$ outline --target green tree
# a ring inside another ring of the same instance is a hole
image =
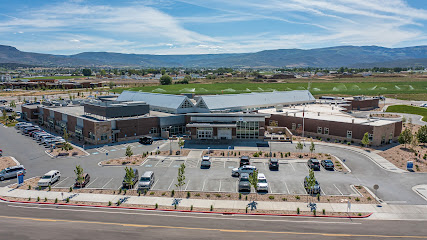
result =
[[[301,151],[302,151],[304,146],[303,145],[299,140],[296,146],[295,145],[296,150]]]
[[[366,148],[367,146],[370,142],[369,138],[369,134],[370,133],[366,132],[363,137],[361,141],[362,145],[363,144]]]
[[[424,144],[427,143],[427,126],[421,126],[416,135],[419,142]]]
[[[126,149],[125,155],[129,158],[133,155],[133,152],[130,146],[129,145]]]
[[[315,146],[313,141],[311,138],[311,144],[309,149],[311,154],[312,155],[315,150]]]
[[[185,181],[186,177],[185,176],[185,169],[186,167],[184,163],[182,163],[178,169],[177,184],[174,185],[180,190],[178,191],[181,191],[183,186],[186,184]]]
[[[249,175],[249,182],[254,188],[257,193],[258,176],[258,170],[254,170],[254,172],[253,173]]]
[[[82,72],[84,76],[91,76],[92,74],[92,73],[91,69],[88,69],[86,68],[82,70]]]
[[[79,182],[80,188],[84,180],[83,175],[83,168],[79,165],[77,165],[75,170],[74,171],[75,175],[76,173],[76,181],[78,184]]]
[[[313,169],[310,169],[309,171],[309,175],[307,181],[307,189],[310,194],[311,194],[312,190],[314,187],[316,183],[316,180]]]
[[[63,137],[63,138],[65,141],[61,148],[63,150],[68,152],[69,151],[73,149],[73,147],[69,142],[69,135],[66,130],[65,128],[63,131],[64,132]]]
[[[401,144],[405,144],[404,145],[406,149],[406,144],[410,144],[412,141],[413,135],[410,129],[408,128],[407,128],[403,131],[402,131],[398,138],[398,142]]]
[[[10,105],[11,108],[15,108],[16,106],[16,104],[14,100],[12,100],[9,105]]]
[[[115,87],[115,83],[111,81],[109,83],[109,88],[112,89]]]
[[[172,78],[168,75],[163,75],[160,79],[160,84],[163,85],[171,85],[172,83]]]
[[[162,75],[165,75],[166,74],[166,70],[164,69],[162,69],[161,72]]]
[[[132,168],[130,167],[126,167],[125,169],[126,175],[125,173],[124,183],[128,186],[133,186],[134,183],[133,180],[135,178],[135,174]]]
[[[106,71],[103,69],[100,70],[100,75],[103,76],[107,75],[106,74]]]

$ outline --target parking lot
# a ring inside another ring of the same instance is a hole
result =
[[[138,142],[132,142],[128,143],[116,144],[111,144],[93,148],[89,149],[86,149],[89,154],[94,155],[102,154],[119,152],[124,151],[129,147],[134,151],[134,154],[139,154],[139,150],[145,150],[144,145],[143,145]],[[166,141],[164,140],[160,140],[158,141],[154,141],[152,145],[148,145],[150,146],[154,149],[160,148]]]

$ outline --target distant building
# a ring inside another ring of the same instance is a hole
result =
[[[9,75],[0,75],[0,82],[7,82],[11,81],[11,76]]]

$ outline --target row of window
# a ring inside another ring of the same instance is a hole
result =
[[[325,127],[317,127],[317,134],[320,134],[329,135],[329,128]],[[292,123],[292,130],[301,129],[301,124],[298,124],[298,129],[296,123]],[[347,133],[346,137],[349,139],[353,138],[352,137],[352,131],[348,130]],[[369,134],[369,140],[372,141],[373,139],[373,134]]]

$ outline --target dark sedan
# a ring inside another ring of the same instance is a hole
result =
[[[325,169],[329,169],[333,170],[334,168],[334,163],[330,160],[323,160],[322,159],[321,164]]]

